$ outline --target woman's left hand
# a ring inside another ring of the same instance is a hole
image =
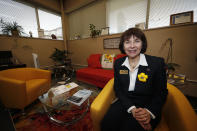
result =
[[[143,130],[150,131],[152,130],[152,128],[151,124],[144,124],[140,122],[138,123],[145,129]]]

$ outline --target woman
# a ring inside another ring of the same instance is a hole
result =
[[[147,42],[146,38],[144,34],[140,29],[136,28],[130,28],[122,34],[120,41],[119,49],[123,53],[128,55],[124,57],[116,60],[114,66],[114,88],[117,99],[110,107],[103,120],[101,124],[101,131],[113,131],[111,130],[119,131],[137,131],[152,130],[156,127],[159,122],[161,118],[161,110],[164,103],[165,103],[166,97],[168,93],[167,88],[167,84],[164,59],[157,57],[146,55],[145,54],[147,47]]]

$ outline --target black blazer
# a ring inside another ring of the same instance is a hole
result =
[[[146,60],[148,64],[148,66],[141,66],[140,64],[138,71],[136,79],[135,87],[134,91],[128,91],[130,79],[129,76],[129,70],[126,66],[122,66],[122,65],[126,58],[126,56],[122,58],[116,60],[114,66],[114,88],[116,96],[119,99],[126,111],[132,106],[146,108],[150,111],[158,118],[161,114],[161,110],[164,103],[165,103],[166,97],[168,93],[167,87],[167,83],[165,67],[164,59],[162,58],[157,57],[153,56],[145,55]],[[147,82],[143,82],[138,79],[138,74],[142,74],[140,73],[144,73],[149,76],[148,77],[146,81]]]

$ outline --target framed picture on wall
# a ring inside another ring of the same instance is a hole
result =
[[[101,35],[109,35],[109,27],[104,27],[106,28],[102,28],[101,31]]]
[[[184,12],[176,14],[174,14],[170,15],[170,25],[184,24],[193,23],[193,11],[187,11],[189,12]]]
[[[104,49],[118,49],[119,48],[120,38],[121,37],[116,37],[114,38],[107,38],[103,40],[103,45]]]

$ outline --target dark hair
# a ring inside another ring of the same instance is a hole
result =
[[[141,29],[137,28],[130,28],[124,32],[121,36],[120,41],[119,48],[121,52],[121,53],[125,54],[124,47],[124,42],[129,39],[132,35],[137,37],[138,38],[142,41],[142,48],[140,53],[145,53],[147,48],[147,40],[145,35],[142,31]]]

